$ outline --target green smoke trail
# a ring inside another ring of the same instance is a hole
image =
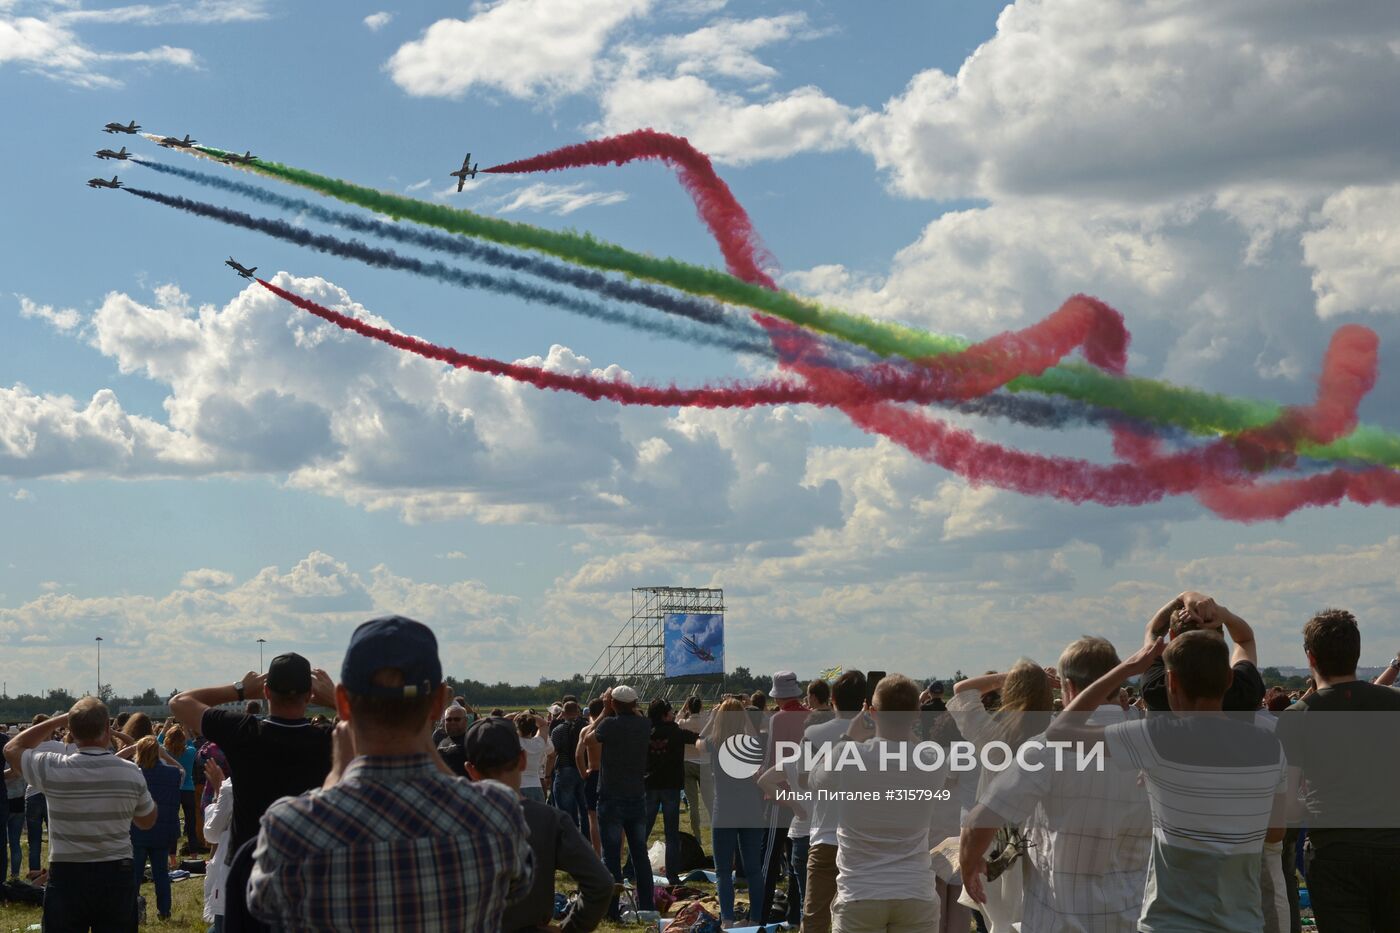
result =
[[[584,233],[552,230],[413,199],[260,159],[237,167],[297,185],[377,213],[507,245],[541,252],[583,265],[621,273],[756,310],[866,347],[882,355],[917,359],[966,349],[968,341],[862,317],[781,292],[752,285],[723,272],[673,259],[643,255]],[[1263,426],[1277,418],[1282,409],[1275,403],[1233,398],[1135,377],[1117,377],[1083,364],[1069,363],[1009,382],[1007,389],[1053,394],[1120,411],[1126,415],[1159,424],[1170,424],[1202,436],[1232,434]],[[1349,436],[1331,444],[1299,447],[1299,452],[1318,459],[1346,459],[1400,467],[1400,435],[1363,424]],[[228,152],[213,147],[195,146],[195,154],[220,159]]]

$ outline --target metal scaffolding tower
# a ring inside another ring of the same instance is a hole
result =
[[[662,697],[674,701],[696,693],[707,700],[718,698],[721,684],[666,683],[665,676],[664,638],[665,617],[671,613],[704,614],[724,614],[723,589],[711,588],[641,587],[632,589],[632,614],[613,640],[603,651],[586,675],[590,678],[590,697],[596,696],[609,686],[625,683],[634,687],[644,699]]]

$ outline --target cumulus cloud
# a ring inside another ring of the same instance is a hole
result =
[[[477,669],[485,645],[501,642],[520,644],[530,631],[518,625],[518,601],[471,580],[431,584],[395,573],[386,564],[360,569],[316,550],[289,568],[269,566],[242,580],[222,571],[205,569],[186,572],[178,588],[165,594],[128,594],[83,597],[61,592],[61,585],[44,586],[40,597],[16,606],[0,607],[0,632],[17,664],[32,672],[31,688],[82,683],[90,676],[90,659],[76,648],[90,646],[95,633],[104,635],[103,674],[119,692],[138,691],[154,684],[162,689],[194,687],[226,679],[221,672],[245,670],[257,662],[257,638],[266,638],[271,651],[299,650],[317,666],[336,672],[351,631],[357,624],[376,615],[399,612],[436,628],[447,672],[470,675]]]
[[[393,18],[393,14],[388,12],[381,11],[366,16],[363,20],[364,25],[372,31],[378,31],[391,22]]]
[[[803,151],[828,151],[848,146],[853,111],[826,95],[821,89],[809,86],[751,101],[739,94],[719,90],[695,74],[672,77],[639,75],[621,78],[607,86],[601,96],[602,114],[596,129],[608,133],[623,132],[645,126],[688,137],[692,143],[716,159],[733,164],[785,157]]]
[[[928,198],[1065,193],[1147,201],[1266,179],[1296,183],[1389,181],[1400,164],[1400,141],[1392,129],[1400,120],[1400,101],[1392,91],[1400,74],[1400,22],[1388,0],[1370,0],[1328,10],[1297,0],[1262,7],[1170,0],[1128,5],[1113,0],[1020,0],[1001,11],[995,35],[966,60],[954,76],[933,68],[916,75],[903,93],[858,123],[855,137],[901,193]]]
[[[624,191],[593,191],[584,183],[559,185],[539,182],[487,202],[486,206],[500,213],[527,211],[566,215],[586,207],[618,204],[627,200],[628,196]]]
[[[39,305],[24,296],[20,296],[20,317],[43,320],[56,330],[62,332],[69,332],[75,330],[80,324],[82,320],[81,315],[77,310],[69,308],[57,309],[50,305]]]
[[[0,67],[11,64],[59,81],[84,88],[116,88],[124,83],[113,72],[114,64],[160,65],[189,69],[197,67],[197,58],[191,49],[166,45],[135,51],[114,51],[95,48],[82,40],[76,29],[90,22],[147,25],[188,24],[217,24],[255,20],[266,16],[264,5],[256,0],[203,0],[197,3],[141,4],[98,10],[74,8],[58,3],[40,5],[32,15],[15,15],[9,7],[0,6]]]
[[[1328,198],[1319,211],[1319,225],[1302,236],[1305,263],[1313,269],[1312,288],[1317,297],[1317,313],[1325,318],[1349,312],[1400,312],[1400,266],[1395,259],[1400,256],[1400,183],[1386,186],[1347,187]]]
[[[258,286],[250,286],[223,307],[197,306],[175,287],[161,286],[150,303],[114,291],[91,316],[89,343],[121,370],[165,387],[164,422],[126,412],[114,392],[103,389],[86,406],[67,398],[36,395],[22,386],[0,391],[0,475],[137,477],[229,474],[278,476],[296,488],[333,496],[370,509],[394,509],[412,521],[469,515],[485,521],[540,521],[655,534],[763,540],[801,534],[838,517],[835,487],[802,482],[810,421],[790,408],[734,414],[635,410],[537,390],[413,357],[307,317]],[[556,345],[524,362],[564,372],[585,372],[609,379],[631,379],[627,370]],[[274,281],[330,306],[386,326],[337,287],[318,278],[297,279],[282,273]]]
[[[385,66],[391,77],[404,91],[416,96],[460,96],[477,86],[495,89],[523,98],[571,93],[592,83],[597,60],[610,35],[623,23],[648,11],[651,0],[502,0],[484,7],[468,20],[442,19],[429,26],[420,38],[402,45]]]

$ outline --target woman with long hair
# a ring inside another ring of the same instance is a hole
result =
[[[154,736],[148,735],[122,751],[121,756],[132,759],[141,769],[149,791],[158,808],[157,822],[149,829],[141,830],[134,826],[130,829],[133,851],[133,874],[138,888],[142,881],[146,865],[149,860],[158,914],[161,919],[169,919],[171,912],[171,883],[169,875],[169,854],[179,840],[179,821],[180,787],[184,777],[180,766],[158,743]]]
[[[1018,660],[1007,672],[993,672],[958,682],[948,707],[964,739],[975,744],[980,759],[983,748],[994,742],[1005,743],[1013,753],[1028,740],[1046,729],[1053,715],[1055,690],[1060,686],[1054,667],[1042,667],[1025,658]],[[1021,866],[1015,866],[985,886],[987,901],[979,906],[964,891],[959,902],[981,911],[991,933],[1009,933],[1022,918]],[[1022,826],[1011,826],[993,845],[992,852],[1017,843]],[[993,775],[984,770],[979,778],[977,799],[981,799]],[[988,711],[986,699],[996,693],[995,705]]]
[[[180,789],[180,806],[183,813],[186,841],[185,852],[190,855],[201,848],[197,833],[197,811],[195,791],[194,770],[197,751],[192,743],[188,743],[183,726],[176,724],[167,728],[162,737],[162,743],[170,756],[178,762],[184,773],[184,777]]]
[[[750,904],[748,918],[751,923],[764,924],[765,907],[763,903],[764,879],[763,848],[764,830],[763,826],[721,827],[725,821],[752,821],[751,815],[764,813],[762,793],[753,778],[738,779],[729,776],[719,764],[719,751],[731,737],[743,734],[754,735],[754,730],[742,701],[727,697],[715,710],[702,736],[703,749],[710,755],[715,789],[711,836],[722,922],[726,927],[735,923],[734,856],[739,853],[748,885]]]

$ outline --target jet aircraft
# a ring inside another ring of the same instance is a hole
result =
[[[165,137],[159,140],[159,145],[168,148],[190,148],[196,141],[186,134],[183,140],[175,137]]]
[[[133,120],[128,124],[124,125],[119,123],[111,122],[106,124],[103,131],[110,134],[123,133],[134,135],[141,127]]]
[[[124,145],[120,150],[114,151],[105,148],[97,151],[94,155],[100,159],[127,160],[129,155]]]
[[[246,279],[252,279],[257,267],[247,268],[242,265],[230,256],[224,264],[234,269],[238,275]]]
[[[123,183],[119,182],[117,176],[114,175],[110,181],[100,178],[93,178],[87,181],[87,185],[92,188],[109,188],[114,189],[123,187]]]
[[[479,163],[475,165],[471,165],[471,153],[468,151],[460,169],[449,175],[458,179],[458,184],[457,191],[461,192],[468,177],[475,179],[479,168]]]

